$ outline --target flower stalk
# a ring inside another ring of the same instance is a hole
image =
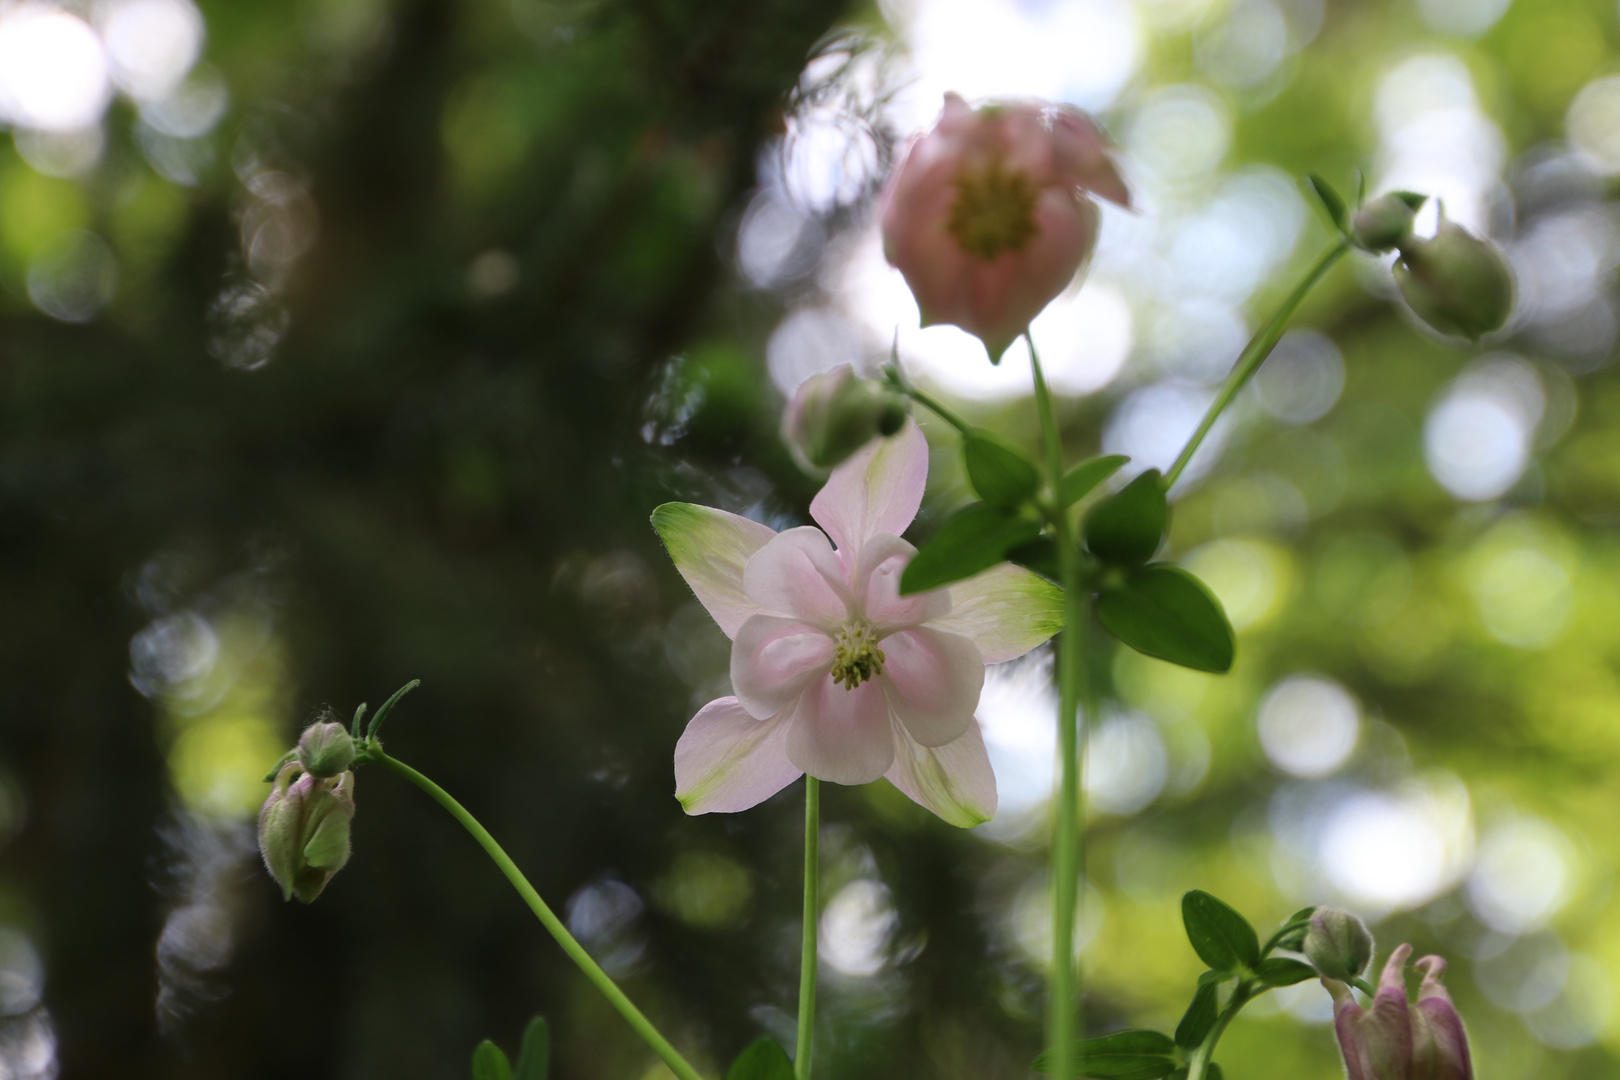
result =
[[[476,818],[436,783],[406,764],[386,754],[375,741],[368,740],[361,760],[378,763],[417,786],[442,806],[468,831],[500,869],[543,925],[594,986],[601,992],[680,1080],[705,1080],[702,1076],[667,1040],[590,955],[545,902],[512,860]]]
[[[1083,585],[1079,550],[1075,543],[1068,509],[1061,506],[1056,494],[1063,475],[1063,453],[1053,400],[1032,337],[1026,332],[1053,501],[1049,519],[1059,555],[1060,576],[1065,598],[1065,626],[1058,639],[1058,743],[1060,779],[1052,846],[1053,955],[1047,1041],[1053,1055],[1056,1076],[1066,1079],[1076,1074],[1075,1037],[1082,1029],[1079,1005],[1081,988],[1074,953],[1074,938],[1083,852],[1081,775],[1083,764],[1079,709],[1084,687],[1083,633],[1090,617],[1088,595]]]
[[[813,776],[806,776],[805,800],[804,885],[800,985],[796,1050],[794,1062],[795,1080],[809,1080],[812,1066],[818,963],[819,882],[819,825],[820,781]]]

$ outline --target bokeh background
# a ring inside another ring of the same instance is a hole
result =
[[[1116,141],[1140,207],[1105,215],[1089,277],[1036,321],[1074,459],[1102,450],[1166,465],[1249,332],[1328,237],[1298,178],[1315,170],[1346,190],[1414,187],[1505,247],[1518,274],[1518,311],[1499,339],[1469,349],[1432,340],[1394,302],[1387,264],[1360,255],[1337,269],[1178,487],[1170,551],[1213,584],[1240,633],[1237,669],[1211,678],[1121,652],[1094,658],[1109,701],[1090,725],[1085,963],[1090,1027],[1173,1025],[1199,969],[1176,917],[1183,890],[1208,888],[1266,924],[1309,902],[1340,902],[1373,919],[1381,942],[1441,951],[1489,1080],[1620,1075],[1620,672],[1620,385],[1613,367],[1620,316],[1620,13],[1610,0],[887,0],[879,6],[772,0],[8,0],[0,9],[0,434],[0,1078],[460,1077],[479,1038],[513,1044],[532,1012],[551,1018],[559,1077],[658,1079],[663,1068],[579,977],[465,835],[419,793],[373,769],[360,776],[354,859],[313,907],[283,904],[256,862],[251,825],[266,768],[325,704],[344,712],[422,678],[390,723],[389,749],[437,778],[481,816],[635,998],[712,1074],[761,1033],[788,1039],[796,1000],[800,787],[742,815],[687,819],[671,796],[671,749],[686,719],[725,686],[726,644],[669,566],[646,521],[655,504],[680,498],[796,525],[814,491],[776,440],[780,402],[805,375],[848,361],[874,371],[895,340],[906,367],[983,424],[1032,443],[1027,360],[1016,349],[998,369],[959,331],[928,329],[879,252],[871,203],[897,147],[936,113],[942,91],[1064,99],[1095,111]],[[1001,816],[971,833],[946,827],[886,785],[826,791],[821,1077],[1024,1077],[1040,1043],[1052,741],[1049,656],[992,669],[980,713],[1001,779]],[[1218,1056],[1233,1080],[1338,1076],[1325,993],[1314,983],[1271,995],[1233,1026]],[[937,454],[919,539],[966,497],[950,433],[923,417]]]

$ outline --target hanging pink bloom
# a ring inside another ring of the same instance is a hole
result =
[[[1006,563],[945,589],[902,598],[898,579],[916,549],[899,537],[918,512],[927,472],[928,445],[914,422],[908,421],[897,435],[874,441],[836,469],[809,509],[822,528],[800,527],[779,533],[733,514],[690,504],[668,504],[655,511],[653,522],[683,577],[732,642],[731,675],[735,694],[708,703],[689,724],[675,751],[676,794],[690,814],[746,810],[805,773],[840,784],[864,784],[885,776],[907,795],[954,825],[970,827],[994,816],[995,783],[975,714],[986,664],[1011,659],[1039,645],[1062,627],[1062,598],[1055,585]]]
[[[1470,1054],[1462,1022],[1441,980],[1446,966],[1441,956],[1426,956],[1415,965],[1423,974],[1415,1009],[1409,1002],[1403,972],[1412,950],[1406,943],[1392,951],[1381,976],[1378,990],[1369,1008],[1362,1009],[1345,983],[1330,979],[1322,980],[1335,999],[1335,1025],[1349,1080],[1474,1080]]]
[[[974,109],[956,94],[948,94],[935,129],[914,142],[883,192],[881,217],[886,257],[901,271],[919,303],[923,325],[953,324],[981,338],[994,362],[1052,299],[1068,286],[1094,246],[1099,213],[1088,192],[1128,207],[1129,195],[1094,121],[1074,107],[1035,102],[991,102]]]

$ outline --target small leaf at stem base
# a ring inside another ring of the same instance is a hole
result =
[[[931,590],[979,573],[1004,560],[1008,550],[1033,540],[1039,535],[1040,527],[1036,522],[1003,512],[985,503],[977,503],[964,508],[943,525],[938,533],[920,549],[907,566],[901,577],[900,594],[905,595]]]
[[[1098,503],[1085,517],[1083,531],[1087,548],[1104,562],[1124,566],[1138,566],[1150,560],[1161,543],[1168,520],[1168,506],[1162,479],[1157,469],[1149,469],[1139,475],[1119,491]]]
[[[1068,507],[1079,501],[1130,460],[1125,455],[1108,455],[1077,464],[1063,476],[1058,486],[1058,502],[1061,507]]]
[[[537,1015],[531,1019],[524,1029],[517,1063],[514,1070],[514,1080],[547,1080],[550,1061],[550,1042],[548,1024],[542,1016]]]
[[[1177,1046],[1190,1050],[1201,1044],[1215,1024],[1218,1013],[1218,983],[1201,981],[1193,999],[1176,1029],[1174,1040]]]
[[[725,1080],[793,1080],[794,1072],[792,1064],[783,1048],[773,1039],[766,1037],[756,1041],[743,1050],[733,1062],[725,1074]]]
[[[1002,510],[1015,510],[1037,493],[1041,482],[1037,468],[1026,456],[987,432],[973,431],[964,436],[962,446],[967,474],[975,492],[988,504]]]
[[[1197,578],[1183,569],[1166,564],[1152,564],[1129,572],[1122,582],[1104,587],[1097,600],[1097,615],[1105,627],[1121,641],[1144,654],[1197,670],[1223,674],[1231,668],[1235,655],[1235,636],[1217,600]]]
[[[511,1080],[512,1074],[510,1064],[506,1054],[494,1043],[487,1039],[478,1044],[473,1053],[471,1063],[472,1080]]]
[[[1311,965],[1290,958],[1275,957],[1260,961],[1255,970],[1256,977],[1268,987],[1282,987],[1291,986],[1317,976],[1317,972]]]

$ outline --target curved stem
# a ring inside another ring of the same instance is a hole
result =
[[[1214,1048],[1229,1023],[1254,994],[1247,980],[1238,983],[1230,1000],[1218,1016],[1214,1025],[1195,1051],[1189,1062],[1187,1080],[1204,1080],[1213,1059]]]
[[[800,988],[796,1053],[794,1063],[794,1080],[808,1080],[811,1075],[818,962],[819,872],[819,779],[806,774],[803,915]]]
[[[905,382],[901,387],[903,393],[932,411],[962,434],[967,435],[971,430],[971,426],[947,406],[925,392]]]
[[[1083,635],[1090,617],[1088,597],[1083,588],[1080,561],[1067,509],[1049,516],[1059,556],[1061,582],[1065,595],[1065,628],[1059,636],[1057,677],[1059,692],[1058,739],[1060,778],[1051,854],[1053,929],[1053,951],[1047,1037],[1055,1078],[1069,1080],[1076,1074],[1076,1033],[1081,1030],[1078,987],[1073,938],[1079,899],[1082,850],[1081,768],[1083,763],[1078,710],[1084,683]],[[1054,502],[1063,473],[1062,445],[1053,402],[1033,340],[1026,331],[1031,357],[1035,391]]]
[[[365,760],[377,762],[416,785],[446,809],[474,838],[501,870],[543,925],[596,988],[600,990],[680,1080],[703,1080],[701,1074],[675,1049],[594,960],[557,917],[511,859],[469,811],[435,783],[409,766],[384,753],[376,743],[369,741],[364,752]]]
[[[1349,248],[1349,241],[1342,238],[1327,250],[1307,272],[1270,320],[1265,323],[1244,349],[1199,425],[1166,475],[1164,481],[1166,490],[1174,484],[1218,418],[1271,352],[1293,315],[1310,291]]]

